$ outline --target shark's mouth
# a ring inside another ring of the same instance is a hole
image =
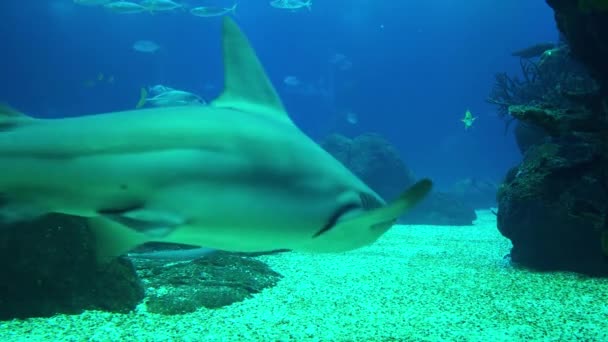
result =
[[[398,220],[389,220],[387,221],[381,222],[373,225],[369,228],[373,231],[381,231],[382,233],[386,231],[392,227],[397,221]]]
[[[358,194],[360,202],[353,202],[347,203],[337,209],[328,219],[325,225],[317,232],[313,235],[313,239],[314,238],[318,237],[332,229],[342,217],[344,217],[346,214],[356,210],[361,211],[370,211],[381,207],[384,205],[377,197],[372,194],[362,192]]]
[[[318,232],[313,235],[313,239],[314,238],[318,237],[332,229],[336,224],[341,217],[347,213],[353,210],[360,209],[361,207],[359,203],[352,202],[344,205],[338,208],[329,218],[326,223]]]

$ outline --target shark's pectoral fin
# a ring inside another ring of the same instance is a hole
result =
[[[223,56],[225,83],[225,88],[223,92],[211,105],[220,108],[229,108],[264,115],[270,115],[276,118],[292,122],[285,110],[283,105],[272,84],[266,75],[263,67],[247,39],[233,20],[226,16],[223,18],[222,37]]]
[[[402,215],[425,198],[432,188],[432,182],[428,179],[423,179],[412,186],[400,195],[397,199],[383,207],[369,211],[353,219],[368,226],[372,229],[382,229],[395,223],[396,220]]]
[[[146,234],[133,230],[128,227],[110,219],[103,217],[95,217],[88,220],[89,226],[95,237],[95,250],[97,259],[99,263],[105,263],[110,261],[115,258],[125,254],[135,247],[151,240]]]
[[[428,179],[424,179],[419,181],[405,191],[395,200],[384,207],[375,210],[373,213],[379,217],[390,218],[395,220],[405,213],[424,199],[429,193],[432,188],[432,181]]]
[[[0,131],[4,131],[12,129],[23,124],[30,123],[34,121],[35,119],[24,114],[4,104],[0,104]]]
[[[130,208],[101,210],[97,212],[101,215],[90,219],[89,224],[96,238],[96,250],[98,261],[104,261],[123,255],[135,247],[149,241],[163,241],[171,233],[186,221],[174,213],[153,210],[142,207],[132,207]]]
[[[145,234],[151,238],[163,238],[173,231],[176,227],[185,223],[185,220],[180,216],[172,212],[150,209],[140,206],[117,209],[101,210],[97,212],[104,217],[128,227],[134,231]]]

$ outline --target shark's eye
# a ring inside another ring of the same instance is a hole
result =
[[[318,232],[313,235],[313,238],[317,237],[332,229],[343,215],[353,210],[361,209],[361,205],[358,203],[352,202],[344,205],[338,208],[329,218],[326,223]]]

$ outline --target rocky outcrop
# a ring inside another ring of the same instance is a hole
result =
[[[502,108],[507,108],[510,116],[523,124],[540,129],[545,135],[537,133],[523,149],[524,161],[509,172],[498,191],[498,227],[501,233],[512,241],[511,259],[518,264],[542,270],[568,270],[596,276],[608,276],[608,98],[606,88],[608,81],[608,12],[596,7],[596,3],[571,0],[546,0],[554,10],[557,24],[568,44],[543,54],[538,62],[526,62],[524,70],[526,82],[499,78],[490,99]],[[585,65],[587,69],[576,67],[577,60]]]
[[[594,78],[598,80],[602,80],[604,85],[608,77],[608,63],[606,63],[608,55],[608,12],[605,8],[606,5],[599,1],[563,0],[547,0],[546,3],[554,9],[556,23],[558,28],[569,44],[575,57],[586,65],[591,71]]]
[[[264,263],[251,257],[242,256],[237,254],[218,251],[204,257],[186,261],[176,262],[168,262],[164,260],[142,259],[135,259],[134,262],[146,288],[146,294],[145,305],[148,312],[171,315],[188,313],[203,307],[211,309],[218,308],[242,301],[261,291],[266,288],[276,285],[282,276],[272,270]]]
[[[568,270],[594,275],[608,275],[608,260],[602,248],[602,241],[606,233],[606,215],[608,208],[608,179],[599,176],[608,177],[606,166],[600,161],[602,157],[594,146],[584,139],[576,141],[557,141],[532,148],[526,155],[523,163],[509,172],[499,191],[498,227],[502,234],[513,242],[511,257],[514,262],[541,270]]]
[[[514,133],[516,141],[518,148],[522,155],[526,153],[530,147],[538,145],[544,143],[547,139],[548,135],[542,128],[532,124],[523,122],[521,121],[517,121],[514,128]]]
[[[385,199],[390,201],[415,182],[416,178],[399,156],[398,151],[385,139],[377,134],[364,134],[352,139],[339,135],[330,135],[321,145],[325,149],[348,168],[371,188]],[[471,225],[476,216],[473,207],[464,203],[455,195],[444,193],[433,193],[426,199],[401,218],[399,222],[406,224],[453,225]]]
[[[201,307],[217,308],[241,301],[264,289],[275,285],[283,277],[253,257],[264,254],[285,252],[275,251],[267,253],[229,253],[210,250],[203,253],[174,253],[178,258],[167,252],[195,250],[191,246],[157,243],[148,243],[135,249],[132,257],[117,258],[106,264],[98,264],[95,255],[95,240],[84,219],[65,215],[49,215],[32,222],[27,222],[0,227],[0,267],[2,274],[0,285],[0,320],[50,316],[58,314],[77,314],[87,310],[99,310],[122,313],[134,310],[144,299],[149,312],[165,314],[177,314],[191,312]],[[205,255],[193,259],[192,254]]]
[[[385,139],[377,134],[364,134],[352,139],[340,135],[334,134],[325,139],[320,145],[347,167],[382,197],[387,200],[395,198],[405,189],[415,183],[415,177],[412,172],[401,159],[397,150]]]
[[[496,197],[498,186],[496,183],[488,180],[477,179],[473,178],[467,178],[459,181],[449,188],[448,193],[463,204],[476,209],[486,209],[496,206]]]
[[[0,227],[0,268],[2,275],[0,286],[0,319],[24,318],[39,316],[50,316],[61,313],[74,314],[94,309],[125,313],[131,311],[144,298],[144,291],[133,266],[129,260],[118,258],[107,264],[99,265],[95,259],[94,238],[83,219],[64,215],[49,215],[33,221]]]
[[[434,192],[419,204],[412,209],[398,221],[401,224],[418,224],[431,225],[454,226],[467,226],[472,225],[477,216],[472,206],[467,205],[461,200],[450,193]]]

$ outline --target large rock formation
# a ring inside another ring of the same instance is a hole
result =
[[[499,203],[498,226],[502,234],[512,240],[513,246],[511,257],[514,262],[542,270],[569,270],[595,275],[608,274],[608,263],[602,249],[602,241],[606,233],[606,223],[605,218],[608,207],[608,183],[600,175],[604,172],[601,157],[590,143],[584,139],[576,141],[557,141],[532,148],[526,155],[523,163],[509,172],[499,192]]]
[[[455,198],[464,204],[477,209],[486,209],[496,206],[496,197],[498,186],[496,183],[491,181],[472,178],[466,178],[457,182],[452,186],[450,188],[448,193]]]
[[[0,269],[2,273],[2,280],[0,284],[0,319],[23,318],[38,316],[50,316],[61,313],[74,314],[95,309],[116,312],[129,312],[144,298],[144,291],[133,267],[129,260],[118,258],[107,264],[100,265],[96,262],[94,247],[94,237],[83,219],[64,215],[49,215],[32,222],[27,222],[0,227]]]
[[[320,145],[347,167],[370,187],[386,200],[390,200],[396,198],[405,189],[413,184],[416,180],[414,175],[401,159],[397,150],[388,142],[384,138],[377,134],[364,134],[352,139],[339,135],[335,134],[326,138]]]
[[[522,60],[523,81],[502,74],[497,75],[497,82],[490,97],[509,117],[534,128],[537,132],[525,132],[530,138],[520,139],[524,161],[510,171],[499,190],[498,229],[513,242],[512,260],[522,265],[544,270],[568,270],[594,275],[608,275],[608,62],[608,11],[595,7],[594,2],[587,2],[587,7],[575,0],[546,0],[554,10],[557,25],[568,43],[543,53],[538,61]],[[581,61],[587,68],[579,67]]]
[[[416,178],[400,157],[397,150],[385,139],[377,134],[364,134],[352,139],[339,135],[331,135],[320,145],[340,161],[356,175],[381,196],[389,201],[397,196],[405,189],[413,184]],[[452,225],[471,225],[476,216],[473,207],[462,202],[456,195],[434,192],[420,204],[401,218],[400,223],[409,224]]]
[[[276,285],[282,276],[275,272],[262,262],[253,258],[236,253],[218,252],[203,257],[184,262],[170,262],[166,260],[144,259],[133,259],[143,282],[146,286],[146,307],[148,312],[164,314],[181,314],[192,312],[201,307],[212,309],[223,307],[248,298],[266,288]]]
[[[78,314],[85,310],[100,310],[123,313],[134,310],[144,299],[150,313],[175,314],[191,312],[201,307],[218,308],[245,299],[267,287],[274,286],[282,277],[263,263],[252,258],[263,253],[226,253],[217,251],[205,253],[205,257],[193,258],[190,253],[185,260],[169,257],[170,253],[164,253],[162,259],[158,251],[172,251],[193,247],[171,244],[149,243],[135,249],[135,256],[118,258],[106,264],[98,264],[95,255],[95,238],[83,218],[64,215],[49,215],[32,222],[26,222],[0,227],[0,267],[2,274],[0,285],[0,320],[64,314]]]
[[[594,78],[603,82],[608,81],[608,65],[606,57],[608,56],[608,13],[605,2],[599,1],[571,0],[547,0],[546,2],[554,9],[557,26],[560,31],[566,39],[571,48],[573,55],[590,69]]]

